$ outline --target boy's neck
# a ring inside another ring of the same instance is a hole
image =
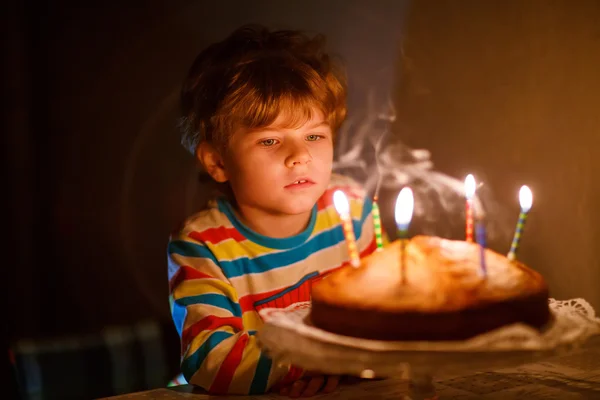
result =
[[[312,211],[311,209],[305,213],[292,215],[272,214],[256,208],[238,205],[235,208],[238,218],[247,226],[254,231],[265,236],[278,239],[291,237],[299,234],[305,230],[309,223]]]

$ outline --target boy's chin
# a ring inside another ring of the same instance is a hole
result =
[[[297,201],[283,202],[278,205],[279,212],[282,214],[293,215],[298,215],[307,213],[311,212],[313,208],[317,201],[310,201]]]
[[[279,212],[280,214],[289,215],[298,215],[305,214],[311,212],[312,208],[313,208],[314,204],[310,205],[282,205],[279,207]]]

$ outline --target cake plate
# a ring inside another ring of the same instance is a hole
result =
[[[278,364],[290,364],[309,370],[330,374],[359,376],[364,378],[409,377],[410,399],[417,400],[436,398],[433,377],[438,374],[457,374],[514,367],[565,354],[578,348],[594,335],[600,334],[600,319],[596,318],[593,308],[583,299],[559,301],[550,298],[549,303],[553,318],[551,322],[542,333],[522,324],[515,324],[463,341],[433,342],[401,341],[377,341],[334,334],[315,327],[310,322],[310,302],[298,303],[285,309],[270,308],[261,310],[260,314],[265,323],[258,333],[259,342],[265,352]]]

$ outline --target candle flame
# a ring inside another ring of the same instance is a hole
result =
[[[408,187],[404,187],[400,192],[397,199],[395,209],[395,221],[399,228],[403,229],[407,229],[411,221],[413,213],[414,205],[414,199],[412,190]]]
[[[474,176],[472,174],[468,174],[465,180],[464,187],[465,185],[465,195],[468,200],[472,200],[474,196],[477,188]]]
[[[533,196],[531,191],[528,186],[525,185],[521,187],[519,194],[519,199],[521,208],[523,212],[527,212],[531,209],[533,200]]]
[[[348,215],[350,211],[350,206],[347,198],[345,194],[340,190],[336,190],[334,193],[333,198],[334,206],[339,214],[342,215]]]

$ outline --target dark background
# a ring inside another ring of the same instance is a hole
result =
[[[107,327],[154,319],[170,329],[165,249],[170,229],[196,209],[204,189],[198,185],[194,159],[180,146],[176,123],[179,86],[198,51],[246,22],[259,22],[275,28],[301,29],[327,34],[330,47],[345,59],[350,80],[349,115],[370,114],[369,95],[379,107],[391,98],[398,116],[392,127],[394,136],[409,147],[429,149],[437,171],[461,179],[470,171],[483,180],[494,201],[505,206],[509,213],[489,214],[505,231],[491,247],[506,252],[518,213],[516,194],[521,183],[531,185],[535,205],[525,228],[520,258],[546,276],[554,298],[583,297],[600,308],[599,214],[600,194],[600,48],[600,2],[592,0],[560,1],[539,0],[477,1],[263,1],[246,1],[6,2],[3,82],[6,105],[2,140],[5,180],[6,293],[7,303],[6,325],[9,342],[95,333]],[[382,201],[384,219],[390,223],[393,189]]]

